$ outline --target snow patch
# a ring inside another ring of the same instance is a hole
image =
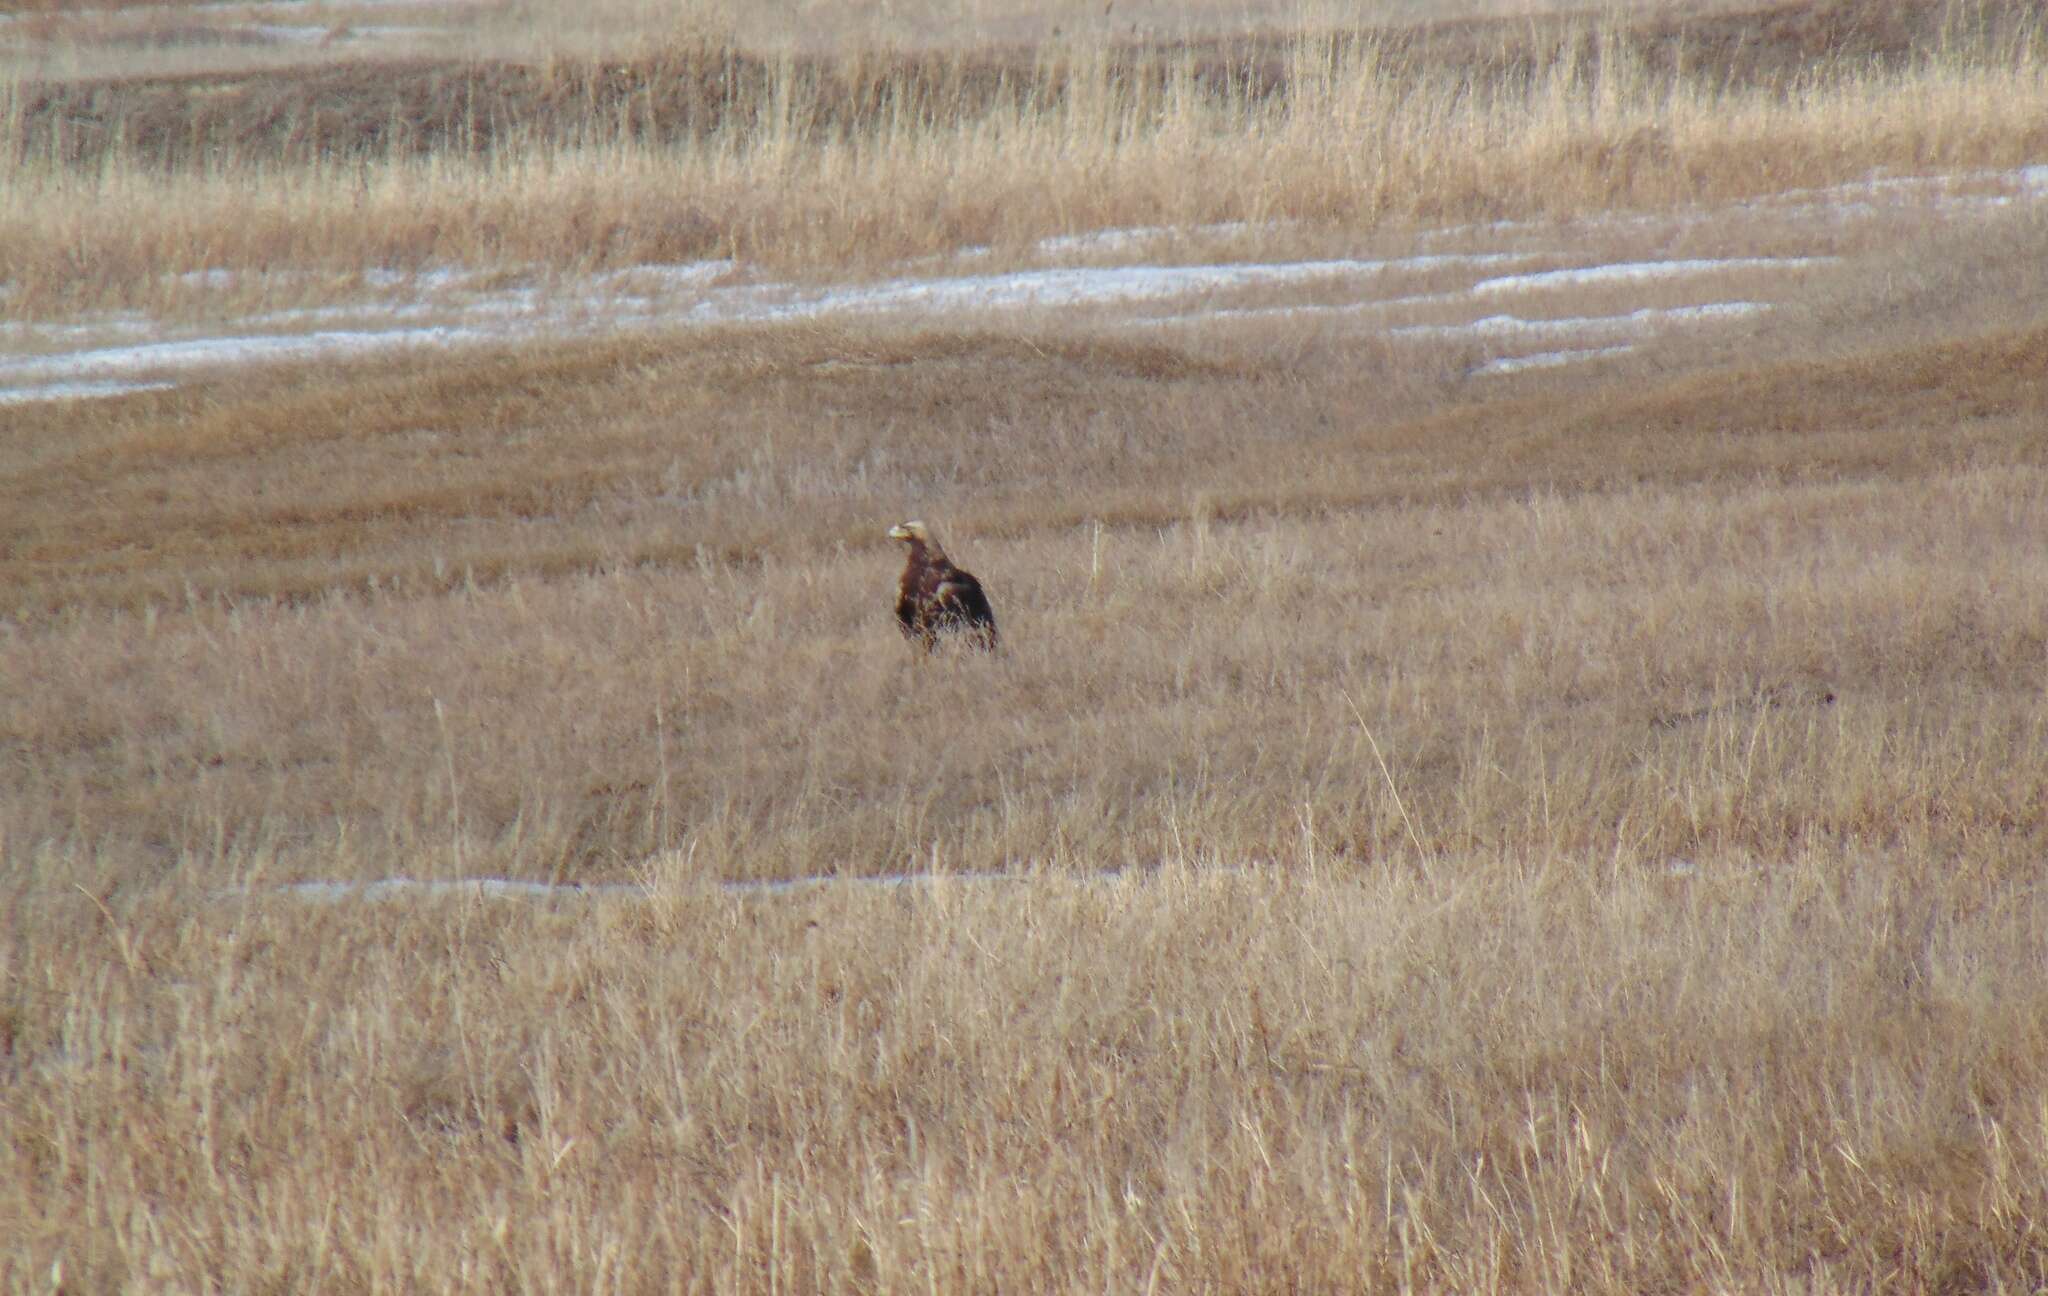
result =
[[[122,312],[97,318],[91,322],[79,324],[52,324],[20,321],[0,323],[0,339],[16,338],[44,343],[85,343],[104,339],[107,335],[145,337],[160,334],[162,329],[159,324],[136,312]]]
[[[919,280],[901,279],[807,293],[782,286],[747,287],[701,303],[691,315],[702,320],[770,320],[910,310],[937,312],[1105,305],[1166,299],[1269,286],[1291,286],[1381,275],[1392,269],[1428,269],[1446,265],[1497,264],[1494,260],[1479,261],[1469,254],[1387,260],[1344,259],[1288,263],[1244,263],[1209,265],[1148,265],[1090,268],[1061,268]]]
[[[1537,272],[1486,279],[1472,286],[1473,294],[1493,294],[1505,292],[1570,287],[1609,282],[1633,282],[1694,276],[1720,271],[1766,269],[1799,269],[1834,262],[1834,257],[1760,257],[1617,263]]]
[[[444,346],[484,339],[475,329],[429,328],[370,333],[330,332],[303,335],[209,338],[100,349],[70,354],[0,361],[0,380],[66,379],[76,377],[161,373],[224,365],[297,360],[336,359],[395,347]]]
[[[373,40],[441,36],[447,34],[441,29],[417,26],[361,25],[345,23],[313,25],[262,23],[239,29],[276,43],[317,45],[346,41]]]
[[[230,336],[204,336],[129,312],[62,324],[0,321],[1,377],[10,402],[70,398],[102,390],[91,386],[217,366],[329,359],[405,349],[613,335],[647,329],[806,321],[838,317],[1125,308],[1129,324],[1176,325],[1271,318],[1365,315],[1374,320],[1406,308],[1426,308],[1435,319],[1477,316],[1508,294],[1666,281],[1730,271],[1798,271],[1835,261],[1823,256],[1768,256],[1631,261],[1530,270],[1566,259],[1561,252],[1493,249],[1371,259],[1045,267],[1006,273],[945,273],[929,258],[882,282],[823,286],[753,280],[746,268],[728,259],[629,267],[582,277],[552,274],[535,267],[490,272],[449,266],[255,272],[211,267],[171,277],[180,285],[209,293],[300,281],[362,290],[354,303],[265,312],[221,327]],[[1888,205],[1991,206],[2048,197],[2048,163],[2005,171],[1873,178],[1852,184],[1788,191],[1735,204],[1670,213],[1614,213],[1566,223],[1505,222],[1417,232],[1420,247],[1459,233],[1540,230],[1547,235],[1647,223],[1678,228],[1727,215],[1845,219]],[[1402,323],[1384,331],[1393,338],[1571,339],[1582,345],[1501,358],[1474,372],[1502,373],[1593,356],[1651,328],[1743,318],[1772,308],[1762,301],[1728,301],[1610,315],[1533,319],[1500,312],[1452,323]],[[1166,240],[1229,239],[1262,233],[1264,226],[1226,224],[1115,228],[1049,238],[1035,245],[1043,256],[1130,254]],[[1471,286],[1417,295],[1373,296],[1366,286],[1386,275],[1473,271]],[[1215,308],[1209,298],[1241,291],[1265,291],[1271,298],[1258,307]],[[0,301],[15,290],[0,283]]]
[[[1571,337],[1590,333],[1641,332],[1660,324],[1738,318],[1758,314],[1771,309],[1767,303],[1736,301],[1671,308],[1644,308],[1618,315],[1529,320],[1509,315],[1494,315],[1463,324],[1402,326],[1387,330],[1392,336],[1425,338],[1488,337]]]
[[[1500,357],[1471,370],[1475,376],[1499,375],[1532,369],[1554,367],[1569,363],[1615,356],[1632,352],[1636,349],[1628,344],[1596,348],[1543,352],[1515,357]]]
[[[105,398],[139,392],[173,389],[174,384],[166,382],[81,381],[56,383],[39,386],[0,388],[0,406],[64,400]]]

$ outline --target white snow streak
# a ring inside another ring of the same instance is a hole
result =
[[[913,273],[874,283],[819,287],[751,279],[747,268],[728,260],[635,267],[567,280],[439,267],[417,270],[377,267],[356,272],[199,270],[172,277],[177,286],[205,294],[327,281],[361,289],[365,299],[349,304],[272,311],[239,318],[221,336],[178,336],[176,327],[129,312],[69,323],[0,322],[0,385],[0,404],[118,394],[148,380],[230,366],[340,359],[398,350],[599,336],[661,328],[789,322],[894,314],[920,317],[1046,311],[1155,309],[1127,323],[1183,326],[1278,317],[1347,317],[1392,339],[1469,338],[1504,346],[1550,344],[1540,352],[1495,357],[1472,372],[1502,374],[1626,351],[1617,341],[1664,327],[1690,327],[1743,319],[1771,309],[1767,301],[1720,301],[1607,315],[1534,318],[1483,310],[1507,294],[1665,283],[1733,272],[1802,272],[1834,261],[1824,256],[1682,258],[1571,265],[1568,253],[1504,250],[1272,263],[1059,265],[1001,273],[957,273],[974,249],[952,259],[956,272]],[[1675,222],[1675,228],[1747,214],[1838,222],[1878,210],[1983,208],[2048,198],[2048,163],[2008,171],[1874,178],[1853,184],[1790,191],[1725,207],[1663,215],[1615,212],[1568,228]],[[1131,255],[1259,234],[1257,226],[1230,224],[1100,230],[1042,240],[1035,251],[1047,259]],[[1502,222],[1420,233],[1424,247],[1448,237],[1541,230],[1556,234],[1568,227]],[[1374,294],[1373,285],[1390,276],[1419,274],[1449,286],[1425,294]],[[1462,322],[1377,325],[1375,319],[1423,310],[1473,315]],[[1232,306],[1228,298],[1245,292],[1265,294],[1267,304]],[[1488,277],[1487,271],[1546,264]]]
[[[87,382],[61,382],[29,387],[0,388],[0,406],[64,400],[102,398],[139,392],[172,389],[175,384],[168,382],[91,381]]]
[[[1463,324],[1402,326],[1387,330],[1391,336],[1423,338],[1500,337],[1546,338],[1641,332],[1662,324],[1741,318],[1770,310],[1768,304],[1745,301],[1734,301],[1673,308],[1643,308],[1621,315],[1543,319],[1525,319],[1508,315],[1495,315]]]
[[[1791,257],[1783,258],[1737,258],[1618,263],[1538,272],[1485,279],[1470,289],[1473,294],[1495,294],[1504,292],[1574,287],[1611,282],[1635,282],[1695,276],[1721,272],[1760,269],[1801,269],[1834,262],[1832,257]]]
[[[1575,362],[1616,356],[1632,352],[1635,348],[1629,344],[1596,348],[1543,352],[1514,357],[1501,357],[1474,368],[1473,374],[1482,376],[1512,373],[1530,369],[1552,367]]]

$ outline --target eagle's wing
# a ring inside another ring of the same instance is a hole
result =
[[[970,624],[994,626],[992,609],[980,584],[973,575],[956,570],[947,574],[935,591],[935,601],[944,613]]]

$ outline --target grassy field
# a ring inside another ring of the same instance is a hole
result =
[[[709,24],[642,41],[617,59],[351,61],[305,70],[19,79],[0,88],[0,213],[1,319],[70,319],[108,310],[201,311],[189,275],[269,270],[259,305],[303,307],[352,290],[366,267],[578,270],[721,256],[811,279],[859,278],[975,244],[1017,264],[1041,238],[1108,227],[1227,222],[1345,232],[1722,202],[1895,171],[2015,166],[2048,155],[2048,30],[2028,3],[1967,8],[1835,6],[1781,10],[1752,24],[1716,17],[1628,26],[1565,21],[1254,34],[1189,42],[1142,40],[910,52],[864,45],[829,54],[762,51]]]
[[[1148,324],[1089,310],[812,320],[473,347],[299,367],[229,368],[121,399],[0,405],[0,1290],[895,1290],[2026,1291],[2048,1284],[2048,761],[2048,214],[2016,202],[1844,229],[1739,327],[1653,336],[1625,357],[1482,377],[1472,340],[1403,341],[1306,313]],[[1018,52],[993,6],[979,47],[815,63],[717,46],[755,81],[694,120],[630,64],[646,130],[619,126],[594,65],[463,62],[309,77],[374,120],[431,77],[506,94],[493,136],[264,132],[215,77],[14,85],[0,308],[11,322],[174,319],[343,299],[390,264],[543,275],[718,253],[812,280],[858,280],[978,241],[994,267],[1032,264],[1034,240],[1109,224],[1247,220],[1247,256],[1327,255],[1402,245],[1434,221],[1517,219],[1621,259],[1712,248],[1713,229],[1649,250],[1634,218],[1865,176],[2048,162],[2048,78],[2025,11],[1866,5],[1752,15],[1757,42],[1705,9],[1593,32],[1588,63],[1527,23],[1297,41],[1269,21],[1272,78],[1206,79],[1213,50]],[[1007,651],[915,660],[893,626],[894,522],[921,516],[991,591]],[[642,886],[531,895],[294,892],[296,882],[484,878]],[[69,149],[48,124],[88,102],[116,121],[195,122],[176,146]],[[1892,53],[1787,79],[1812,32],[1856,31]],[[219,267],[272,276],[223,306],[165,278]],[[852,113],[860,84],[928,94],[920,114]],[[1713,301],[1758,293],[1755,270],[1697,281]],[[832,112],[755,113],[809,83]],[[240,142],[203,166],[179,151],[199,137]]]

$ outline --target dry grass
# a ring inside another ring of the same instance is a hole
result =
[[[1149,881],[996,883],[749,900],[686,886],[647,901],[323,907],[273,900],[195,906],[178,896],[213,879],[185,871],[98,906],[65,887],[74,865],[28,861],[34,884],[9,911],[24,971],[7,989],[6,1278],[23,1289],[61,1272],[69,1289],[1170,1290],[1990,1290],[2039,1282],[2048,1146],[2041,1103],[2041,896],[1985,887],[1912,852],[1801,851],[1680,881],[1568,861],[1446,860],[1431,877],[1298,871],[1222,878],[1174,869]]]
[[[26,407],[7,428],[0,754],[7,901],[0,983],[0,1237],[9,1285],[414,1288],[474,1286],[839,1290],[930,1288],[2011,1289],[2042,1281],[2047,1041],[2040,1032],[2048,485],[2042,230],[2024,221],[1970,249],[1902,248],[1897,282],[1806,302],[1765,335],[1692,359],[1674,345],[1630,365],[1475,386],[1448,353],[1425,362],[1275,325],[1166,348],[1074,332],[756,331],[247,379],[93,407]],[[896,554],[879,532],[908,512],[931,518],[996,597],[1009,652],[915,667],[887,619]],[[647,898],[315,904],[260,889],[289,878],[479,875],[647,880]],[[742,895],[715,881],[903,871],[1038,870],[1027,879]]]
[[[1849,39],[1853,23],[1785,25],[1776,42],[1731,43],[1719,29],[1548,26],[1525,33],[1272,37],[1225,45],[1066,46],[1054,51],[759,57],[702,32],[625,63],[350,65],[314,74],[120,83],[20,82],[0,111],[15,145],[0,167],[0,279],[12,286],[0,309],[15,319],[61,319],[100,309],[176,307],[179,272],[206,269],[316,270],[287,291],[300,302],[349,291],[364,267],[585,267],[730,255],[784,273],[861,277],[914,257],[985,244],[1013,263],[1043,236],[1114,226],[1283,221],[1358,237],[1411,221],[1588,215],[1621,206],[1671,208],[1896,170],[2018,165],[2048,147],[2048,85],[2039,20],[2021,10],[1955,18],[1927,41]]]
[[[1552,372],[1475,379],[1475,343],[1402,344],[1304,317],[1145,329],[1069,312],[942,328],[867,321],[458,352],[223,376],[109,401],[6,407],[0,445],[0,1280],[6,1290],[2027,1290],[2048,1282],[2048,1054],[2041,872],[2048,817],[2048,224],[2024,213],[1954,231],[1871,226],[1782,290],[1769,321]],[[915,514],[988,584],[1007,652],[915,663],[891,624],[892,523]],[[646,883],[646,894],[316,901],[278,882],[487,876]],[[1754,172],[1781,185],[1836,176],[1864,137],[1788,98]],[[1613,150],[1561,174],[1561,211],[1666,191]],[[1922,146],[2028,161],[2021,114],[1963,132],[1927,91]],[[791,156],[842,158],[850,202],[896,155],[811,140]],[[950,878],[771,892],[722,883],[909,872]],[[857,273],[847,249],[764,232],[757,247]],[[1167,157],[1166,132],[1082,159]],[[386,256],[308,237],[276,255]],[[160,182],[226,193],[255,173]],[[1212,175],[1251,164],[1208,137]]]
[[[1404,847],[1382,784],[1350,778],[1368,753],[1351,705],[1370,705],[1431,852],[1493,845],[1661,857],[1707,845],[1771,850],[1808,832],[1887,841],[1903,826],[2037,843],[2025,749],[2044,620],[2032,527],[2040,497],[2038,328],[1821,364],[1667,379],[1645,393],[1458,399],[1452,352],[1436,385],[1340,351],[1238,364],[1110,341],[753,332],[474,360],[123,401],[119,413],[24,409],[8,495],[8,585],[26,616],[10,654],[21,832],[30,838],[117,834],[170,860],[222,834],[261,852],[319,842],[303,871],[330,872],[328,823],[380,860],[415,859],[460,785],[468,858],[523,875],[587,875],[699,837],[724,876],[891,871],[939,846],[954,868],[1042,859],[1147,862],[1182,849],[1262,859],[1291,850],[1306,816],[1339,854],[1374,860]],[[894,564],[879,521],[916,513],[960,524],[956,549],[998,589],[1015,649],[999,672],[906,674],[877,599]],[[1923,779],[1964,765],[1989,737],[1976,808]],[[1770,794],[1695,798],[1739,769]],[[1935,742],[1921,708],[1970,721]],[[1553,808],[1538,822],[1524,793],[1538,785]],[[490,671],[471,660],[489,644],[508,645]],[[884,755],[943,750],[943,767]],[[284,600],[261,614],[220,598]]]
[[[362,58],[456,50],[467,55],[525,61],[555,57],[619,58],[670,42],[679,30],[717,29],[756,51],[830,53],[854,47],[919,50],[1027,47],[1073,42],[1201,40],[1285,30],[1414,29],[1508,18],[1540,23],[1584,8],[1541,0],[1378,0],[1366,4],[1305,0],[910,0],[880,5],[852,5],[820,0],[591,0],[570,6],[554,0],[409,0],[399,7],[373,0],[295,0],[289,5],[193,3],[188,0],[113,0],[81,7],[64,0],[0,0],[0,56],[28,69],[96,79],[315,67]],[[1757,17],[1742,0],[1614,0],[1599,11],[1634,20],[1672,22],[1739,15],[1753,25]],[[1880,25],[1915,21],[1910,2],[1889,4]]]

